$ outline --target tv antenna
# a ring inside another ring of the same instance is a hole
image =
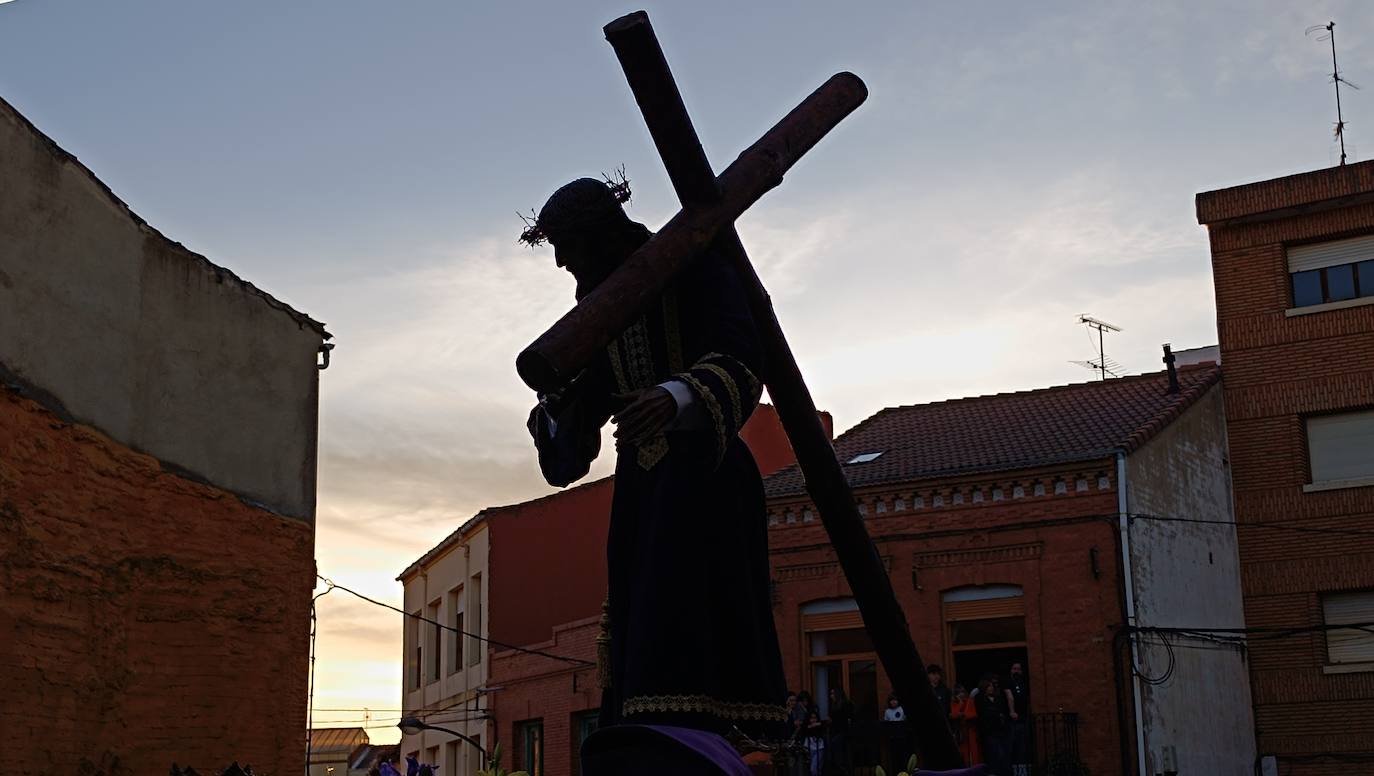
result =
[[[1330,41],[1332,54],[1333,70],[1331,78],[1335,88],[1337,115],[1334,133],[1340,144],[1340,165],[1346,165],[1346,153],[1344,143],[1344,124],[1340,99],[1340,85],[1344,83],[1353,89],[1360,90],[1359,86],[1341,76],[1337,66],[1334,38],[1334,21],[1330,21],[1325,25],[1315,25],[1306,29],[1305,35],[1311,35],[1325,29],[1324,34],[1318,34],[1315,39],[1319,41]]]
[[[1105,354],[1105,335],[1106,331],[1119,332],[1124,331],[1119,327],[1092,317],[1086,314],[1080,314],[1078,322],[1085,325],[1090,329],[1095,329],[1098,334],[1098,356],[1097,360],[1075,361],[1070,362],[1099,372],[1102,380],[1106,380],[1108,376],[1119,377],[1123,367]]]

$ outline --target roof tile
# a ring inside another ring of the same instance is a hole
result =
[[[974,473],[1001,471],[1105,458],[1120,450],[1130,453],[1161,430],[1221,378],[1220,367],[1210,362],[1178,369],[1180,392],[1167,394],[1168,378],[1165,372],[1016,392],[883,409],[834,440],[837,457],[842,463],[864,453],[884,453],[871,462],[844,466],[851,486],[860,487]],[[795,464],[764,480],[768,497],[782,497],[804,493],[804,480]]]

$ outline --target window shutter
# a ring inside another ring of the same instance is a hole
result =
[[[1374,478],[1374,410],[1344,414],[1311,417],[1306,420],[1312,478],[1313,483]]]
[[[1361,623],[1374,623],[1374,591],[1332,594],[1323,596],[1324,619],[1327,625],[1335,625]],[[1332,664],[1365,663],[1374,663],[1374,634],[1367,630],[1353,629],[1333,629],[1326,632],[1329,659]]]
[[[839,630],[857,628],[863,628],[863,622],[859,611],[845,611],[803,615],[803,630],[808,631]]]
[[[1291,273],[1350,263],[1374,258],[1374,235],[1356,238],[1290,247],[1287,251],[1289,271]]]
[[[1024,599],[1020,596],[968,601],[946,602],[944,608],[946,621],[987,619],[1024,616]]]

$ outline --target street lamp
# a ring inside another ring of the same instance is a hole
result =
[[[429,724],[412,715],[400,720],[397,726],[405,735],[416,735],[425,730],[432,730],[452,735],[466,742],[475,748],[479,753],[480,769],[485,770],[487,766],[488,752],[481,746],[479,742],[464,734],[453,730]]]

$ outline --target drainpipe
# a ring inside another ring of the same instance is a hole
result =
[[[1137,624],[1133,577],[1133,565],[1130,541],[1127,491],[1126,454],[1119,451],[1117,455],[1118,527],[1121,547],[1126,623],[1129,628]],[[1130,672],[1135,723],[1138,776],[1147,776],[1145,741],[1142,711],[1143,707],[1141,687],[1137,670],[1139,664],[1138,645],[1133,632],[1128,631],[1127,636],[1130,649]]]

